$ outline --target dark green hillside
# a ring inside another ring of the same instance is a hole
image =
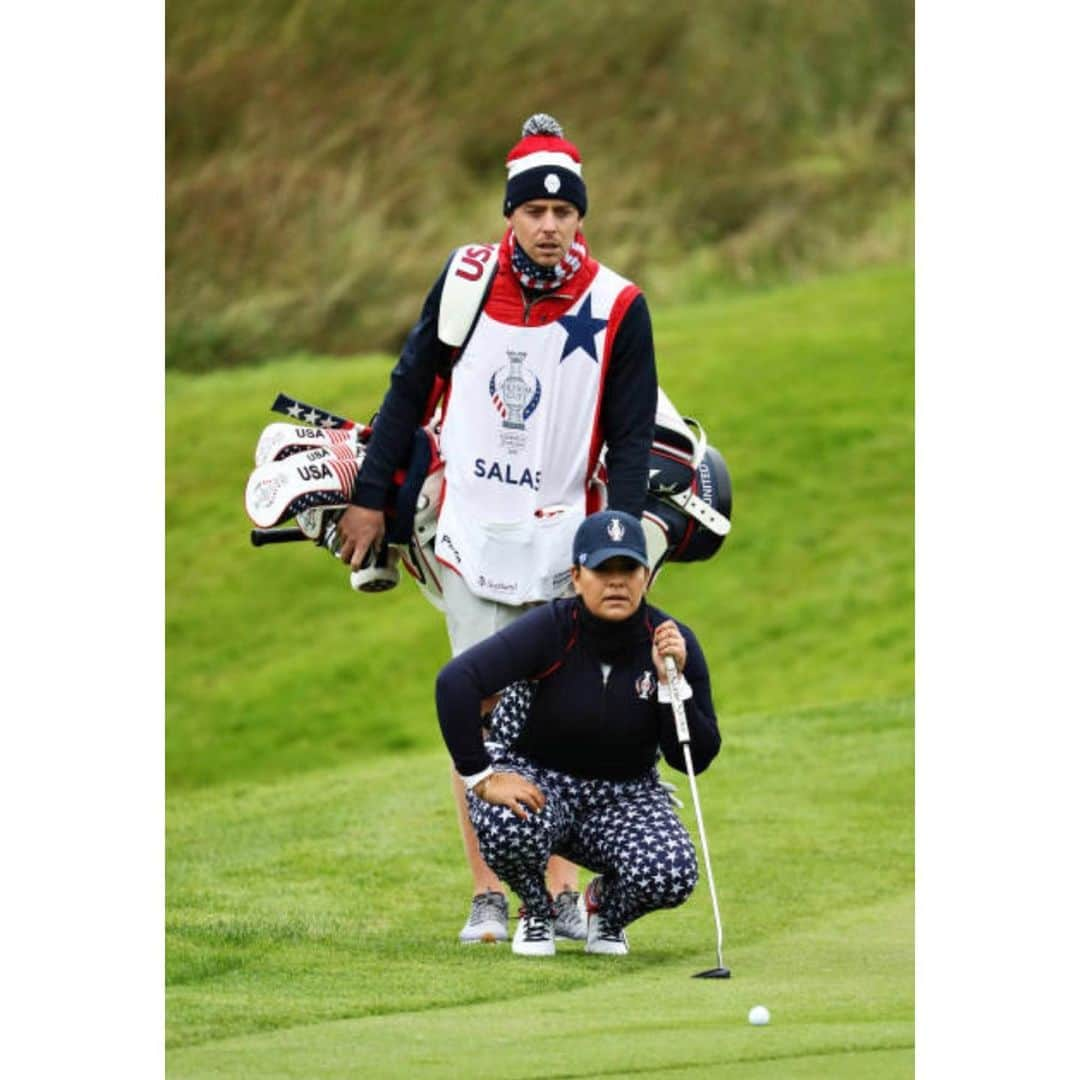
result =
[[[658,304],[909,258],[912,249],[913,7],[905,0],[835,0],[831,3],[555,0],[534,10],[493,0],[433,3],[415,0],[176,0],[167,5],[167,353],[169,366],[193,370],[233,365],[304,349],[338,355],[397,346],[444,254],[455,245],[498,235],[504,157],[526,116],[539,109],[554,113],[582,148],[591,201],[587,235],[602,259],[640,282]]]

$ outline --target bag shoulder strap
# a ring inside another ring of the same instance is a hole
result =
[[[498,261],[498,244],[463,245],[454,252],[447,269],[440,298],[438,322],[438,337],[445,345],[461,349],[471,334],[491,288]]]

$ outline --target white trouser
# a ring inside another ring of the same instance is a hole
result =
[[[510,606],[475,596],[457,573],[446,568],[441,575],[447,627],[453,657],[458,655],[508,625],[529,610],[532,605]]]

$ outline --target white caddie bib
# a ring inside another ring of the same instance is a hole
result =
[[[446,486],[436,542],[436,556],[459,572],[474,595],[514,605],[551,599],[564,593],[569,583],[573,534],[585,515],[590,448],[597,426],[611,311],[618,297],[631,283],[602,265],[589,289],[563,317],[541,326],[515,326],[501,323],[482,312],[466,348],[454,366],[441,437]]]

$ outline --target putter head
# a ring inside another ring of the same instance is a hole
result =
[[[698,978],[721,979],[727,979],[731,977],[731,971],[725,967],[718,967],[695,974],[691,977]]]

